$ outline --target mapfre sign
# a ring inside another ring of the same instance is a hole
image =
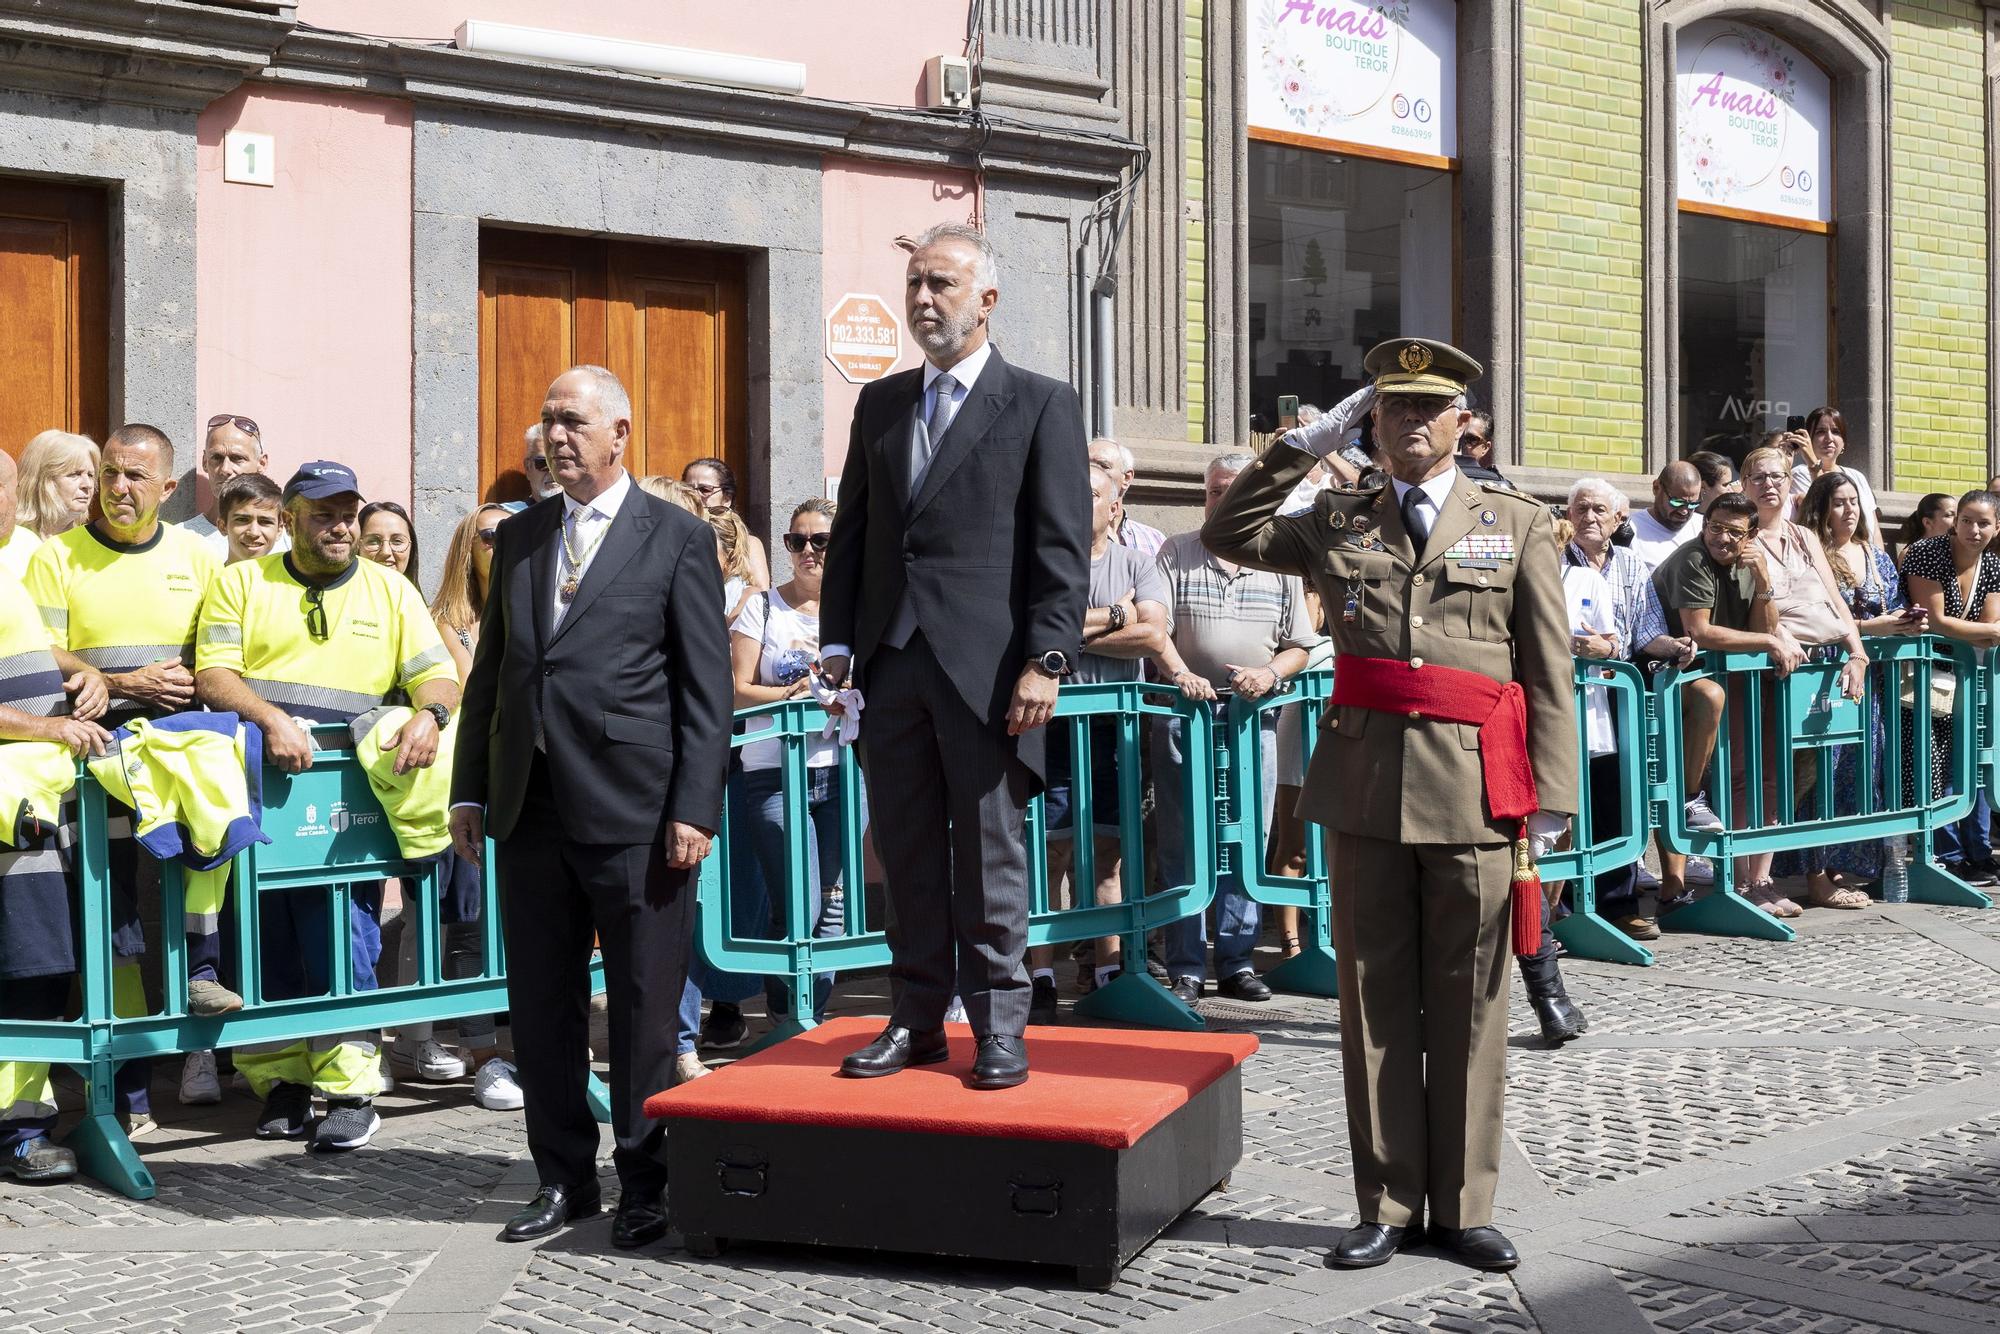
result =
[[[882,378],[894,368],[902,353],[901,330],[898,314],[880,296],[847,293],[828,313],[825,320],[826,354],[845,379],[853,384],[865,384]]]

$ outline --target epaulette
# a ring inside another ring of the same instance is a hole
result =
[[[1326,489],[1338,494],[1371,496],[1380,492],[1387,484],[1386,479],[1379,476],[1350,483],[1337,484]]]
[[[1511,484],[1501,481],[1481,480],[1474,482],[1480,489],[1491,494],[1531,503],[1535,503],[1532,497]]]

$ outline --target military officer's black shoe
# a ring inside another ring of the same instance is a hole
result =
[[[1332,1268],[1368,1268],[1384,1264],[1398,1252],[1411,1249],[1420,1244],[1423,1238],[1423,1227],[1420,1219],[1407,1226],[1400,1227],[1371,1222],[1364,1222],[1349,1230],[1326,1257],[1326,1266]]]
[[[971,1087],[980,1090],[991,1090],[1009,1088],[1025,1082],[1029,1074],[1029,1064],[1023,1037],[987,1033],[978,1037],[976,1057],[972,1072]]]
[[[1429,1239],[1432,1245],[1451,1253],[1464,1262],[1482,1270],[1501,1272],[1511,1270],[1518,1265],[1520,1257],[1514,1246],[1498,1229],[1491,1226],[1457,1229],[1433,1225],[1429,1231]]]
[[[920,1035],[905,1027],[890,1025],[874,1041],[849,1055],[842,1062],[839,1074],[852,1078],[872,1078],[894,1074],[909,1066],[920,1066],[941,1063],[950,1057],[947,1042],[943,1029]]]
[[[663,1195],[657,1192],[647,1196],[624,1192],[614,1216],[611,1238],[613,1246],[622,1249],[633,1249],[644,1246],[664,1236],[667,1230],[667,1219]]]

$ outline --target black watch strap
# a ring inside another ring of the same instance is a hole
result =
[[[451,720],[451,714],[447,706],[440,703],[433,703],[423,706],[424,710],[432,715],[440,731],[446,730]]]

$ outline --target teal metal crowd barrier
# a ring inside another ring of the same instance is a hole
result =
[[[1563,882],[1568,889],[1571,912],[1554,923],[1552,931],[1567,951],[1579,957],[1644,966],[1653,963],[1653,954],[1600,916],[1596,899],[1595,878],[1640,862],[1649,832],[1646,796],[1647,681],[1639,668],[1628,662],[1578,659],[1574,665],[1576,695],[1575,728],[1579,760],[1578,809],[1574,814],[1568,847],[1540,857],[1538,864],[1544,883]],[[1592,756],[1589,745],[1587,707],[1594,695],[1609,705],[1615,749],[1608,756]],[[1618,799],[1613,810],[1598,809],[1591,772],[1594,764],[1616,765]]]
[[[85,1115],[66,1139],[83,1171],[133,1199],[153,1198],[157,1188],[116,1117],[113,1072],[123,1061],[505,1011],[509,1003],[489,844],[480,917],[484,962],[476,977],[443,978],[439,871],[406,861],[341,727],[320,727],[312,767],[292,776],[267,766],[263,780],[263,829],[271,842],[250,847],[232,861],[228,908],[239,942],[236,976],[246,1006],[229,1016],[203,1018],[187,1014],[188,985],[183,920],[184,882],[177,864],[161,863],[160,930],[148,935],[161,960],[162,1004],[154,1013],[133,1017],[115,1015],[112,994],[113,947],[106,793],[81,765],[76,792],[81,1014],[68,1022],[0,1019],[0,1057],[72,1067],[85,1079]],[[329,897],[325,994],[286,1000],[265,1000],[259,926],[270,895],[321,892]],[[358,885],[400,876],[416,931],[416,976],[401,986],[355,989],[348,906]],[[591,1099],[601,1119],[609,1119],[604,1090],[593,1076]],[[602,967],[593,967],[593,988],[602,990]]]
[[[1796,932],[1740,895],[1734,883],[1733,858],[1877,840],[1908,839],[1908,893],[1911,901],[1986,907],[1991,901],[1932,860],[1935,834],[1971,811],[1984,762],[1991,777],[1991,689],[1984,659],[1966,644],[1935,636],[1869,639],[1866,684],[1859,701],[1840,691],[1841,661],[1808,662],[1781,678],[1764,654],[1706,654],[1688,669],[1666,673],[1656,687],[1658,708],[1649,745],[1660,765],[1651,800],[1663,839],[1674,851],[1711,857],[1717,872],[1712,892],[1662,919],[1663,929],[1790,940]],[[1708,784],[1712,806],[1724,815],[1721,830],[1690,829],[1683,803],[1691,790],[1687,716],[1712,714],[1719,700],[1721,712]],[[1944,791],[1932,790],[1930,754],[1939,728],[1948,730]],[[1933,715],[1934,686],[1947,670],[1957,682],[1947,714]]]
[[[1199,870],[1189,883],[1145,894],[1144,734],[1149,722],[1180,718],[1196,754],[1207,754],[1214,742],[1208,710],[1187,703],[1171,688],[1137,682],[1064,686],[1050,727],[1066,736],[1069,752],[1071,830],[1094,831],[1104,804],[1114,808],[1123,889],[1117,902],[1097,902],[1099,848],[1095,837],[1069,837],[1072,902],[1067,908],[1052,904],[1045,797],[1034,797],[1027,814],[1030,949],[1114,936],[1132,967],[1079,1002],[1079,1014],[1157,1027],[1200,1028],[1201,1019],[1140,967],[1149,931],[1206,909],[1214,894],[1210,822],[1189,820],[1180,832],[1188,865]],[[828,724],[828,715],[815,701],[794,700],[742,710],[734,747],[773,741],[781,748],[783,828],[758,833],[784,839],[784,885],[771,896],[771,920],[740,930],[743,869],[731,857],[711,857],[701,866],[698,946],[707,965],[720,971],[783,977],[789,987],[790,1010],[758,1046],[812,1027],[811,998],[816,974],[887,966],[891,961],[885,932],[866,919],[860,768],[852,746],[838,749],[834,799],[838,801],[845,917],[838,934],[822,935],[813,900],[818,871],[809,839],[807,800],[808,755]],[[1214,799],[1209,766],[1189,763],[1179,777],[1186,810],[1208,810]],[[1109,729],[1116,754],[1117,791],[1102,793],[1090,782],[1098,733]],[[731,803],[716,841],[722,848],[736,847],[734,821],[767,818]],[[896,819],[895,811],[869,811],[869,819]]]
[[[1331,887],[1324,840],[1310,826],[1304,830],[1304,862],[1300,876],[1278,875],[1270,866],[1271,831],[1264,813],[1273,807],[1278,776],[1262,763],[1264,728],[1299,727],[1301,775],[1309,765],[1318,737],[1320,716],[1332,694],[1333,672],[1320,668],[1302,673],[1285,683],[1284,689],[1254,701],[1231,697],[1215,758],[1217,804],[1215,816],[1218,874],[1235,870],[1248,896],[1264,907],[1298,909],[1301,934],[1301,951],[1263,974],[1266,984],[1286,993],[1332,997],[1338,994],[1337,963],[1331,939]],[[1296,724],[1285,713],[1294,709]]]

